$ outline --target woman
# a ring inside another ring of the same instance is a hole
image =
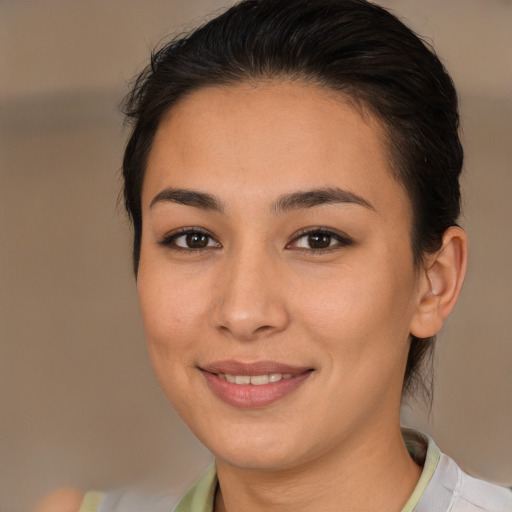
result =
[[[463,156],[458,134],[457,98],[452,82],[437,57],[405,26],[385,10],[362,0],[245,0],[185,38],[169,44],[155,55],[151,65],[138,79],[126,108],[135,125],[124,158],[125,200],[134,228],[134,265],[143,320],[153,368],[164,393],[194,433],[214,454],[216,462],[179,503],[163,496],[142,503],[121,494],[86,495],[79,510],[115,510],[238,511],[276,510],[429,511],[512,510],[512,494],[506,489],[469,477],[424,434],[400,430],[399,413],[402,395],[422,388],[420,367],[433,348],[434,338],[458,298],[466,267],[466,235],[456,224],[460,209],[459,179]]]

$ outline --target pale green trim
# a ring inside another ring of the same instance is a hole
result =
[[[213,512],[215,494],[218,482],[216,472],[216,467],[213,463],[199,479],[194,486],[190,488],[174,510],[174,512]],[[401,512],[413,512],[415,508],[425,491],[438,465],[441,453],[438,447],[428,435],[406,429],[402,429],[405,441],[409,451],[413,451],[414,443],[408,441],[408,433],[423,438],[427,445],[427,451],[424,466],[418,482],[413,492]]]
[[[413,512],[415,508],[425,491],[438,465],[441,454],[439,449],[431,437],[426,434],[415,432],[426,440],[428,447],[425,462],[418,482],[412,494],[407,502],[401,512]],[[403,429],[404,437],[406,438],[407,429]]]
[[[212,463],[207,469],[191,488],[190,488],[176,506],[173,512],[212,512],[214,507],[214,500],[218,482],[215,463]],[[413,512],[415,508],[425,491],[438,465],[441,453],[439,449],[428,435],[406,429],[402,429],[404,440],[410,453],[414,451],[414,440],[412,436],[420,437],[424,439],[427,445],[427,451],[424,466],[419,480],[413,492],[401,512]],[[78,512],[98,512],[98,508],[105,494],[100,492],[88,492],[85,496],[81,506]]]
[[[78,512],[96,512],[101,502],[105,495],[105,493],[99,492],[87,492],[85,495],[80,508]]]
[[[215,494],[218,482],[215,464],[211,464],[208,468],[194,485],[191,487],[180,501],[174,510],[174,512],[213,512]]]

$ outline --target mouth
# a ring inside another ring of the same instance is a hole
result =
[[[204,376],[213,394],[224,402],[234,407],[241,408],[259,408],[267,406],[289,395],[301,386],[311,375],[315,371],[311,368],[286,365],[274,362],[242,363],[235,361],[221,361],[199,368]]]

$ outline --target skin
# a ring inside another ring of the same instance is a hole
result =
[[[399,429],[399,408],[410,334],[423,338],[437,333],[456,302],[465,275],[467,244],[464,232],[456,227],[446,230],[440,251],[425,256],[420,269],[413,266],[410,238],[412,213],[408,195],[390,173],[383,128],[376,119],[353,108],[342,96],[308,84],[268,82],[263,84],[202,89],[182,100],[161,122],[151,151],[142,193],[143,229],[138,292],[151,360],[162,389],[191,429],[215,455],[220,486],[214,502],[217,511],[400,511],[412,492],[421,472],[407,453]],[[271,404],[251,409],[229,405],[213,394],[200,368],[225,358],[245,363],[270,360],[313,369],[308,378],[290,394]],[[39,502],[34,512],[77,511],[84,494],[74,489],[59,489]],[[287,207],[282,197],[320,189],[346,191],[337,201],[322,199],[315,206],[298,201]],[[200,227],[205,248],[191,248],[180,229]],[[323,228],[328,247],[320,250],[303,230]],[[169,190],[193,191],[211,195],[199,203]]]
[[[446,231],[442,250],[425,258],[425,266],[419,269],[413,266],[410,238],[412,218],[411,206],[405,191],[390,173],[383,128],[369,113],[363,116],[339,95],[307,84],[270,82],[262,84],[209,88],[194,92],[172,109],[160,124],[150,155],[142,193],[143,227],[138,293],[152,365],[163,391],[193,432],[215,454],[220,485],[215,507],[217,511],[302,510],[398,511],[405,504],[421,473],[407,453],[399,429],[399,409],[410,333],[423,338],[437,332],[456,301],[465,270],[465,235],[457,227]],[[314,369],[304,383],[287,396],[267,406],[249,409],[231,406],[213,394],[200,369],[214,361],[232,359],[246,363],[270,360]],[[334,202],[277,210],[274,206],[281,196],[319,189],[340,189],[355,194],[366,202]],[[213,196],[223,211],[161,198],[168,188],[194,191]],[[318,250],[300,230],[320,227],[331,233],[327,250]],[[207,246],[192,249],[179,229],[201,228]]]

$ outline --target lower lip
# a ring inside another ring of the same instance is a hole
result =
[[[261,385],[242,385],[228,382],[214,374],[201,370],[214,394],[229,405],[239,408],[254,408],[265,407],[285,397],[294,391],[311,375],[312,371],[308,371],[280,381]]]

